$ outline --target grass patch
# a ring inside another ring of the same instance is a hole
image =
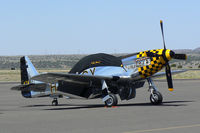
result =
[[[188,71],[181,73],[172,75],[172,79],[200,79],[200,70],[188,70]],[[165,74],[163,77],[157,78],[160,79],[166,79],[166,78]]]
[[[173,74],[173,79],[200,79],[200,70],[188,70],[190,71],[186,71],[186,72],[174,75]]]
[[[12,81],[16,82],[20,82],[21,78],[20,74],[20,70],[0,70],[0,81],[3,82],[8,82]],[[200,71],[196,70],[188,70],[190,71],[186,71],[186,72],[174,75],[173,74],[173,79],[200,79]],[[39,73],[48,72],[57,72],[66,73],[70,70],[39,70],[38,69]],[[160,79],[164,79],[167,77],[163,76],[162,78],[158,78]]]
[[[21,79],[20,74],[20,70],[0,70],[0,81],[20,81]]]
[[[11,82],[9,81],[20,82],[21,81],[20,70],[0,70],[0,82]],[[39,73],[48,72],[59,72],[66,73],[70,70],[38,70]]]

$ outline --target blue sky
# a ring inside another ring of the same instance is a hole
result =
[[[168,49],[184,49],[188,48],[192,49],[200,47],[200,2],[197,0],[167,0],[163,1],[159,0],[80,0],[10,0],[3,1],[0,1],[0,43],[1,47],[0,51],[0,55],[25,55],[48,54],[87,54],[103,52],[108,53],[131,53],[144,50],[159,48],[163,48],[160,27],[159,23],[161,18],[164,22],[164,27],[166,44]]]

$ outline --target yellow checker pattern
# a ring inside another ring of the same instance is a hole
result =
[[[161,70],[166,62],[164,60],[162,56],[158,57],[151,57],[151,61],[150,65],[144,66],[138,68],[139,73],[142,78],[146,78],[152,75]],[[147,56],[146,52],[150,52],[155,53],[161,55],[162,55],[163,49],[157,49],[155,50],[151,50],[140,52],[137,54],[137,58],[147,57]]]

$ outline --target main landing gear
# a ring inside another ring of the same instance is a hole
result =
[[[58,106],[58,102],[57,98],[54,98],[52,102],[52,106]]]
[[[57,84],[55,83],[56,84],[51,84],[50,87],[51,93],[50,97],[53,98],[52,105],[53,106],[58,106],[58,100],[59,96],[56,94],[57,90]]]
[[[163,99],[162,95],[155,86],[152,80],[150,79],[152,78],[148,78],[147,80],[149,84],[149,90],[151,94],[150,95],[150,100],[153,105],[158,105],[162,104]]]
[[[118,102],[118,100],[116,96],[117,95],[115,95],[111,93],[109,95],[110,98],[105,101],[105,105],[108,107],[116,106]]]
[[[102,99],[105,104],[105,106],[109,107],[116,106],[118,102],[118,100],[116,96],[117,95],[112,94],[108,89],[108,87],[105,81],[106,80],[102,80]]]

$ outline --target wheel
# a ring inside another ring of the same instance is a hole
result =
[[[152,104],[157,105],[162,104],[163,98],[161,93],[157,91],[154,91],[153,94],[150,95],[150,100]]]
[[[56,99],[55,98],[52,102],[52,106],[58,106],[58,100]]]
[[[116,106],[118,102],[118,100],[116,96],[117,95],[111,94],[109,94],[110,98],[109,99],[105,101],[105,105],[108,107]]]
[[[57,100],[53,100],[52,102],[52,106],[58,106],[58,101]]]

